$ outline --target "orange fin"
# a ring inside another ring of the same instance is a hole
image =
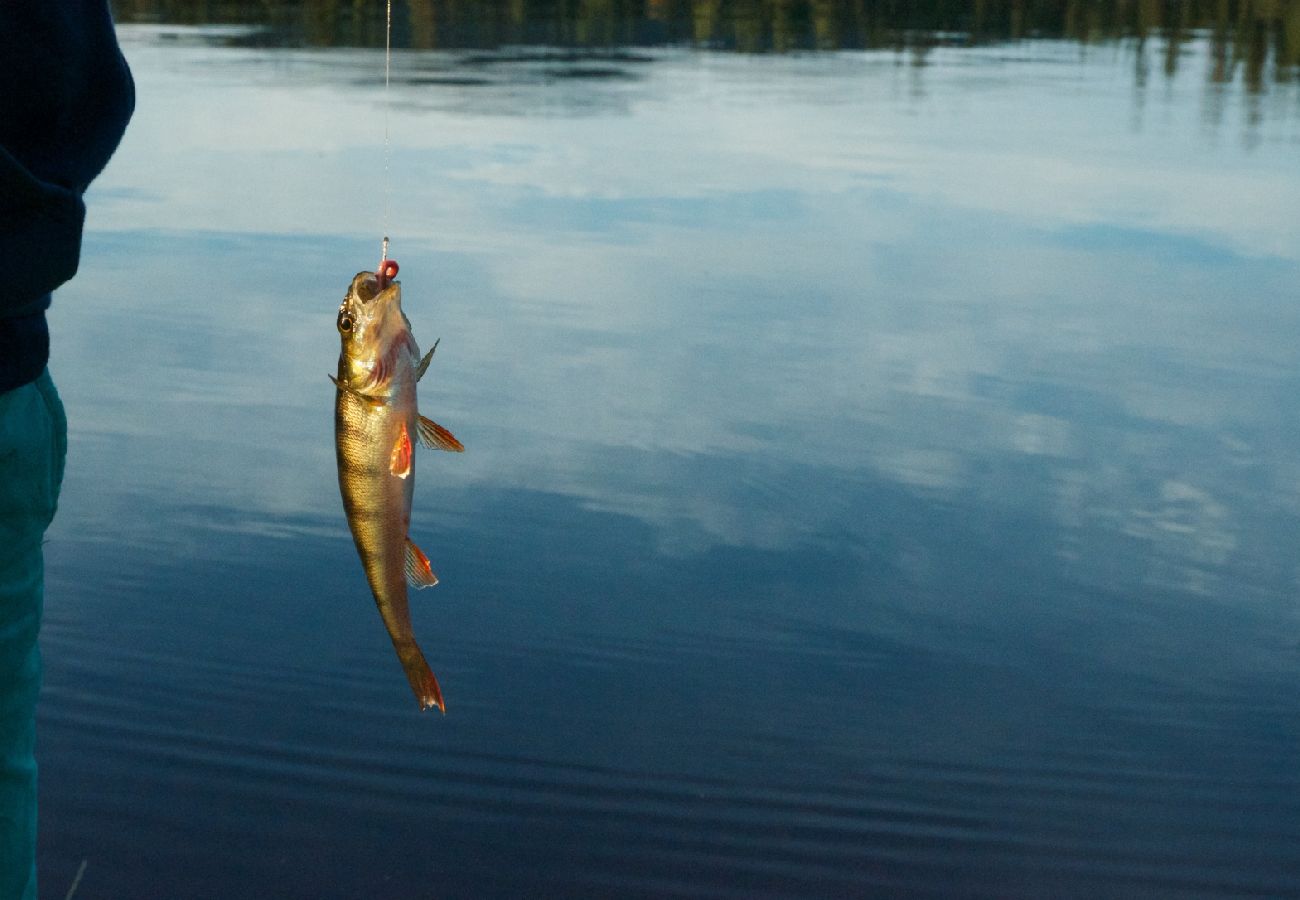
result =
[[[422,711],[432,708],[436,706],[442,714],[446,715],[446,709],[441,690],[436,678],[430,670],[429,677],[430,682],[427,693],[419,698]]]
[[[423,416],[419,416],[418,429],[418,436],[421,444],[430,449],[437,449],[455,452],[464,452],[464,447],[449,431],[431,420]]]
[[[410,474],[413,451],[411,441],[404,421],[400,427],[400,432],[393,448],[390,459],[390,474],[405,479]]]
[[[430,669],[421,651],[414,641],[410,640],[401,643],[395,642],[395,647],[412,689],[422,711],[435,707],[445,714],[446,710],[441,690],[436,677]]]
[[[438,577],[432,572],[430,562],[427,557],[408,537],[405,546],[405,572],[408,583],[415,588],[421,589],[438,585]]]

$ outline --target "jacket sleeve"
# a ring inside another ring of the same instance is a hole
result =
[[[50,292],[73,277],[78,265],[85,208],[80,195],[76,191],[37,179],[4,148],[0,145],[0,319],[28,314],[43,308]]]
[[[0,32],[6,48],[0,55],[0,319],[35,313],[47,306],[49,293],[76,274],[85,212],[81,194],[107,162],[119,142],[134,105],[134,90],[128,67],[121,54],[106,0],[0,0]]]

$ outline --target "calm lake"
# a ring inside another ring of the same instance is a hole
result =
[[[1282,897],[1300,886],[1300,2],[1185,4],[1112,3],[396,2],[389,90],[385,91],[383,4],[139,2],[116,3],[122,45],[138,81],[138,110],[119,153],[92,189],[81,274],[54,297],[52,371],[69,409],[70,455],[61,508],[49,538],[40,740],[42,896],[78,898],[885,897]],[[338,306],[354,273],[374,267],[389,233],[416,339],[442,342],[420,392],[422,410],[464,441],[464,455],[419,453],[412,530],[443,583],[411,597],[416,633],[444,689],[448,714],[419,713],[367,589],[338,498],[332,433]]]

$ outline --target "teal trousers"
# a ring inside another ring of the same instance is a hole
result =
[[[37,641],[43,607],[43,536],[54,515],[63,475],[66,452],[66,418],[54,385],[47,370],[34,382],[0,394],[0,900],[36,900],[36,814],[35,707],[40,686],[41,664]]]

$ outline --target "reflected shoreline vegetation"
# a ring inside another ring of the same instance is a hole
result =
[[[529,45],[593,48],[616,46],[692,46],[749,53],[879,49],[907,50],[918,65],[934,47],[987,45],[1026,39],[1067,39],[1085,44],[1119,41],[1159,42],[1165,72],[1174,73],[1184,44],[1206,36],[1212,45],[1212,81],[1229,81],[1240,75],[1248,86],[1258,90],[1271,81],[1294,82],[1300,62],[1300,3],[1293,0],[1224,0],[1213,2],[1157,2],[1153,0],[1109,0],[1105,2],[1034,2],[1030,0],[985,0],[913,4],[854,0],[397,0],[393,4],[394,46],[421,49],[461,49]],[[258,33],[229,36],[230,42],[283,46],[384,46],[384,3],[335,0],[285,0],[271,4],[233,0],[112,0],[119,22],[136,23],[256,25]]]
[[[683,48],[749,55],[792,55],[829,52],[893,53],[896,64],[912,71],[913,89],[922,93],[929,70],[942,67],[937,54],[1048,41],[1073,43],[1081,56],[1098,51],[1116,55],[1116,64],[1129,70],[1139,108],[1148,89],[1186,76],[1201,82],[1205,123],[1217,131],[1230,92],[1245,95],[1245,143],[1253,146],[1265,121],[1300,115],[1300,0],[1222,0],[1218,2],[1157,2],[1153,0],[1104,0],[1100,2],[1037,2],[1017,0],[985,0],[912,4],[843,0],[393,0],[393,47],[400,50],[470,53],[468,63],[506,63],[564,50],[588,61],[634,62],[627,50]],[[384,47],[384,0],[286,0],[270,3],[229,0],[111,0],[120,24],[209,27],[202,40],[220,46],[267,49]]]

